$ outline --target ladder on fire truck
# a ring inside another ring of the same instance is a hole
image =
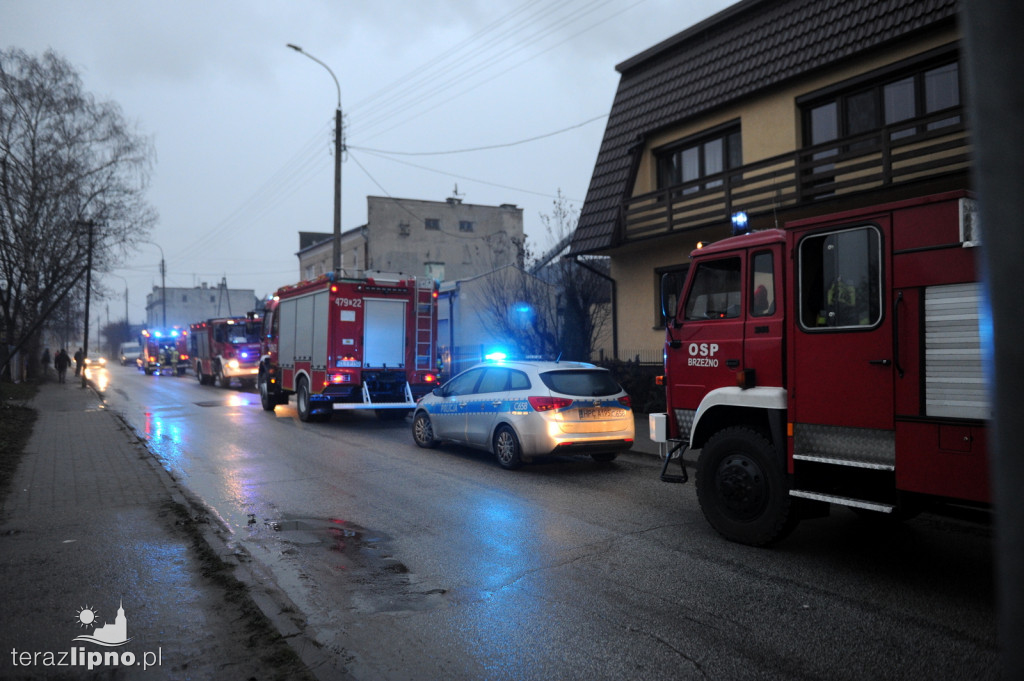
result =
[[[434,292],[434,281],[428,278],[424,279],[417,278],[415,283],[416,295],[415,302],[416,306],[415,317],[415,340],[416,370],[431,371],[435,370],[434,363],[434,336],[436,307],[433,300]]]

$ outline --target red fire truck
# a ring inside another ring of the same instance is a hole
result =
[[[267,309],[263,324],[262,353],[258,381],[263,409],[271,412],[277,404],[286,404],[290,395],[295,393],[299,419],[329,418],[335,409],[374,409],[380,418],[402,418],[415,406],[415,400],[438,385],[434,366],[437,319],[436,287],[431,280],[419,281],[413,276],[375,273],[362,278],[334,278],[333,274],[279,289]]]
[[[973,249],[980,241],[973,200],[965,192],[954,192],[789,223],[786,227],[736,236],[695,251],[677,307],[666,312],[665,382],[668,413],[651,415],[651,438],[662,443],[664,481],[686,482],[686,475],[666,475],[671,456],[688,448],[701,450],[696,465],[696,493],[706,520],[727,539],[763,546],[786,536],[801,519],[825,516],[834,504],[877,518],[906,518],[937,502],[986,505],[990,502],[987,444],[991,406],[986,392],[982,357],[990,325]]]
[[[168,372],[179,376],[184,375],[189,364],[188,331],[176,326],[164,329],[156,328],[142,330],[140,339],[143,351],[138,360],[138,365],[147,375],[160,374]]]
[[[190,350],[197,379],[203,385],[217,383],[224,388],[229,388],[232,379],[238,379],[244,389],[256,385],[260,356],[260,333],[262,322],[257,314],[243,317],[217,318],[190,325]]]

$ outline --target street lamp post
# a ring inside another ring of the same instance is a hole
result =
[[[335,134],[334,155],[335,159],[334,196],[333,252],[332,266],[336,278],[340,276],[341,268],[341,185],[342,181],[341,156],[344,148],[342,135],[343,129],[340,85],[333,71],[325,63],[306,52],[299,46],[292,44],[287,44],[288,47],[311,59],[325,68],[334,80],[337,90],[337,105],[335,115]]]

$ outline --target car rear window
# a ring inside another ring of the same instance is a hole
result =
[[[619,393],[621,389],[609,372],[602,370],[563,370],[540,373],[540,378],[549,389],[558,393],[583,396],[605,396]]]

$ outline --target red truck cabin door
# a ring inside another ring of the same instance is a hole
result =
[[[894,344],[891,311],[891,273],[887,266],[891,229],[888,216],[830,227],[814,227],[795,232],[795,265],[792,270],[795,312],[790,322],[791,338],[788,361],[791,375],[789,420],[793,423],[793,454],[796,459],[824,460],[856,466],[886,469],[894,465]]]
[[[679,437],[688,437],[694,414],[706,394],[714,389],[736,385],[736,373],[742,364],[744,356],[743,340],[745,323],[742,306],[742,284],[746,251],[739,250],[701,258],[691,265],[691,274],[688,278],[688,289],[684,291],[675,322],[671,322],[666,347],[670,395],[669,404],[673,411]]]

